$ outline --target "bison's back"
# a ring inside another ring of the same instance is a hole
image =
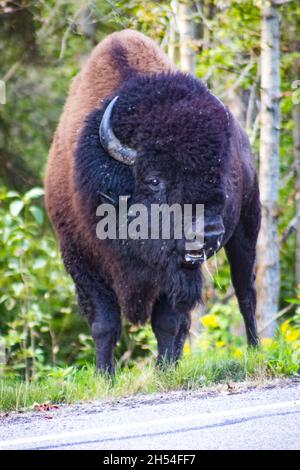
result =
[[[91,111],[101,106],[101,102],[107,98],[114,95],[114,92],[129,74],[137,72],[151,74],[170,70],[172,67],[167,58],[154,42],[140,33],[129,30],[125,30],[110,35],[95,48],[87,62],[79,74],[75,77],[70,88],[69,94],[54,137],[49,156],[45,182],[46,196],[46,205],[51,220],[61,240],[64,236],[74,234],[77,228],[77,206],[73,180],[74,176],[74,153],[78,138],[84,125],[84,121]]]

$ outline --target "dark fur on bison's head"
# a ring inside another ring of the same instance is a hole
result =
[[[150,204],[205,204],[205,213],[222,214],[225,198],[224,180],[230,151],[231,122],[229,113],[220,101],[212,95],[202,82],[188,75],[178,72],[149,75],[136,74],[126,80],[116,93],[119,97],[114,107],[111,122],[114,132],[120,141],[137,151],[137,160],[131,168],[111,158],[100,144],[98,131],[102,117],[109,100],[100,108],[89,115],[79,141],[76,153],[75,173],[76,187],[81,198],[88,225],[95,236],[96,216],[96,209],[103,201],[103,193],[117,202],[119,195],[131,195],[130,203],[141,203],[150,209]],[[192,307],[200,298],[201,284],[199,270],[191,271],[182,265],[182,241],[170,240],[128,240],[125,247],[120,241],[111,242],[117,252],[124,252],[124,256],[142,261],[149,276],[164,286],[174,306],[183,303]],[[159,178],[159,185],[154,191],[149,182],[154,178]],[[133,264],[133,276],[136,276],[136,268]]]

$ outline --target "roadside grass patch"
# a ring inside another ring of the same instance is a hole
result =
[[[196,390],[213,384],[239,382],[249,380],[261,383],[274,377],[284,377],[299,375],[299,350],[296,354],[289,344],[279,339],[278,341],[271,341],[256,350],[239,350],[238,354],[224,350],[211,350],[187,354],[180,361],[177,367],[166,367],[159,371],[155,366],[154,361],[146,361],[138,363],[131,368],[117,368],[116,374],[113,379],[101,374],[96,373],[94,365],[88,364],[80,368],[73,367],[63,368],[57,368],[45,373],[39,378],[27,383],[19,378],[7,377],[3,376],[0,380],[0,412],[33,408],[37,404],[48,404],[73,403],[83,401],[105,399],[114,399],[141,394],[161,393],[176,390]]]

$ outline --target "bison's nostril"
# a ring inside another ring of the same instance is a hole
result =
[[[211,218],[207,219],[205,226],[205,242],[207,243],[217,245],[215,246],[220,247],[225,231],[225,230],[221,216],[216,218],[212,219]]]
[[[214,230],[215,231],[209,231],[205,233],[205,238],[212,239],[210,238],[219,239],[223,236],[223,232]]]

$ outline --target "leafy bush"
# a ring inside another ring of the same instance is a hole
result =
[[[71,281],[65,274],[58,251],[57,244],[44,221],[44,212],[40,200],[44,191],[40,188],[33,188],[23,195],[2,189],[0,193],[0,269],[1,273],[0,290],[0,330],[4,339],[6,354],[7,371],[14,372],[20,371],[27,379],[40,372],[46,365],[53,365],[60,364],[67,359],[78,357],[85,351],[82,339],[73,333],[75,325],[79,323],[85,332],[85,324],[79,316],[70,315],[76,311],[74,299],[74,289]]]
[[[79,314],[72,280],[66,273],[59,253],[58,244],[49,228],[42,202],[43,190],[35,187],[22,195],[14,191],[8,191],[3,188],[0,191],[0,331],[2,345],[5,349],[6,361],[5,374],[19,374],[29,380],[56,366],[71,365],[80,365],[94,361],[94,347],[87,322]],[[137,359],[146,357],[151,350],[154,355],[155,341],[150,326],[143,328],[125,324],[120,342],[116,350],[116,357],[120,365],[131,364]]]

